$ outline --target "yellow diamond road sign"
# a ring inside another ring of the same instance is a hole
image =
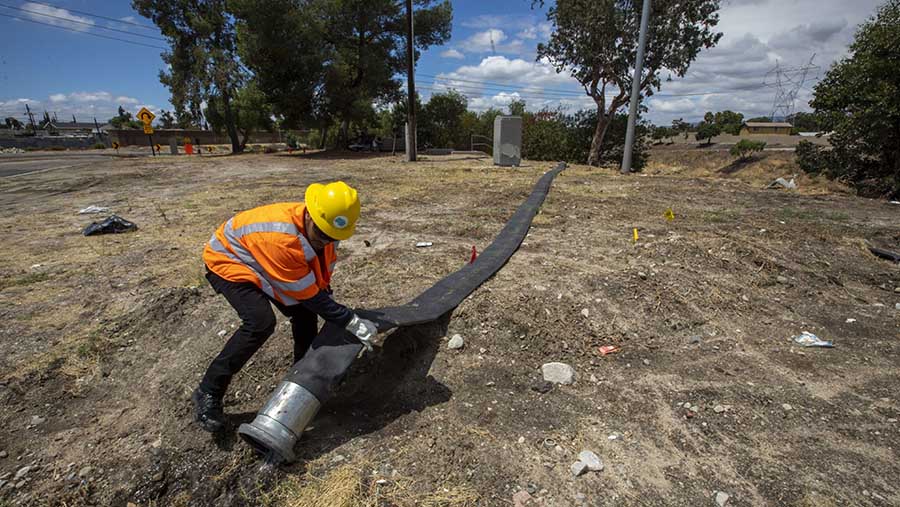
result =
[[[145,107],[142,107],[137,114],[137,118],[141,121],[146,125],[150,125],[155,117],[155,114]]]
[[[152,127],[149,123],[145,123],[143,126],[143,130],[145,134],[153,134],[154,132],[153,128]]]

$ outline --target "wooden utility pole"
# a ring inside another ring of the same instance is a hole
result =
[[[415,87],[414,70],[415,66],[414,57],[414,26],[413,7],[412,0],[406,0],[408,33],[407,34],[407,58],[408,106],[406,144],[407,161],[416,161],[417,157],[416,130]]]

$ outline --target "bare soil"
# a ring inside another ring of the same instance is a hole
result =
[[[519,168],[495,168],[476,156],[432,157],[413,165],[389,156],[256,154],[232,157],[164,157],[105,161],[88,168],[53,171],[0,180],[0,229],[6,239],[0,269],[0,452],[0,506],[15,505],[525,506],[714,505],[716,491],[729,494],[728,506],[900,505],[900,402],[898,372],[900,361],[900,268],[868,253],[867,244],[900,251],[900,206],[821,188],[813,193],[765,190],[755,181],[709,171],[696,174],[658,158],[645,174],[622,176],[611,170],[572,166],[558,177],[524,244],[507,265],[442,322],[394,331],[377,350],[357,360],[336,398],[326,405],[298,446],[299,463],[277,469],[265,465],[235,435],[237,424],[250,420],[290,365],[290,327],[282,321],[275,334],[236,379],[225,402],[233,427],[216,439],[192,425],[189,394],[238,321],[234,311],[205,283],[200,253],[212,230],[237,211],[275,201],[298,200],[310,182],[341,179],[359,188],[365,205],[357,236],[342,244],[334,285],[337,299],[357,308],[404,303],[467,261],[472,245],[482,251],[552,163],[529,162]],[[141,228],[128,234],[84,238],[79,231],[96,217],[76,213],[90,204],[106,206]],[[564,361],[577,371],[577,382],[539,393],[542,363]],[[573,478],[569,467],[586,448],[602,458],[605,470]],[[805,329],[835,343],[834,349],[799,348],[790,339]],[[446,341],[457,332],[466,339],[463,350],[447,350]],[[783,168],[757,167],[761,180],[782,176]],[[622,351],[601,357],[600,345],[618,345]],[[432,248],[414,248],[416,241],[433,241]]]

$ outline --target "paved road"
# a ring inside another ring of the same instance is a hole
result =
[[[56,154],[49,152],[30,152],[21,154],[0,154],[0,177],[6,177],[37,172],[81,166],[112,159],[107,155],[88,153],[78,153],[64,152]]]

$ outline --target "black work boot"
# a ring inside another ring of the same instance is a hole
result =
[[[215,433],[221,431],[225,425],[225,421],[222,398],[206,393],[198,387],[192,394],[192,399],[195,408],[194,413],[194,418],[201,428],[209,432]]]

